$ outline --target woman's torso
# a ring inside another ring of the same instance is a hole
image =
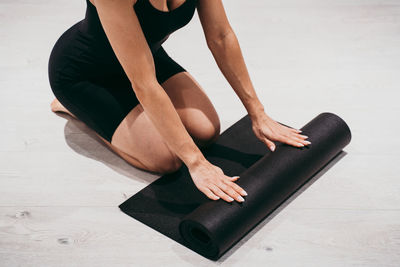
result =
[[[184,26],[192,19],[195,10],[196,0],[186,0],[177,7],[170,11],[162,11],[156,8],[147,0],[137,0],[134,6],[135,12],[141,25],[142,29],[150,48],[154,53],[168,37],[171,33]],[[106,38],[105,34],[102,28],[95,6],[88,0],[86,0],[87,6],[85,17],[79,28],[82,33],[93,36]]]
[[[112,77],[119,77],[125,74],[113,51],[99,19],[96,8],[89,0],[85,0],[87,4],[85,18],[72,26],[61,35],[54,46],[50,57],[49,70],[50,79],[62,78],[63,79],[93,78],[106,80]],[[175,8],[170,11],[162,11],[156,8],[147,0],[137,0],[133,7],[137,16],[150,49],[153,54],[161,47],[162,43],[166,41],[170,34],[189,23],[194,14],[197,0],[187,0]]]

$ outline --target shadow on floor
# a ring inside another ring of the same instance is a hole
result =
[[[115,171],[129,178],[137,180],[141,182],[150,183],[159,178],[161,176],[150,172],[147,172],[135,167],[127,162],[113,151],[87,126],[82,122],[65,113],[57,112],[57,115],[67,120],[67,122],[64,128],[64,134],[66,142],[75,152],[84,156],[95,160],[101,162]]]

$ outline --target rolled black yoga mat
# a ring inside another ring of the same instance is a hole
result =
[[[276,151],[272,153],[266,145],[256,138],[252,130],[250,117],[246,115],[222,133],[214,144],[203,150],[205,157],[212,163],[220,167],[227,176],[241,175],[237,182],[249,194],[245,197],[245,202],[240,203],[236,201],[229,203],[221,199],[216,201],[208,199],[194,184],[185,165],[176,172],[164,175],[121,204],[119,208],[125,213],[185,246],[210,259],[217,260],[229,249],[310,179],[336,156],[351,141],[351,133],[347,124],[339,117],[333,113],[325,112],[318,115],[301,129],[313,144],[300,148],[275,141]]]

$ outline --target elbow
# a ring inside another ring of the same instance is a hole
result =
[[[212,50],[216,48],[225,47],[227,46],[225,45],[233,40],[236,40],[236,37],[234,32],[232,29],[228,29],[215,34],[211,35],[206,38],[207,45],[210,50]]]

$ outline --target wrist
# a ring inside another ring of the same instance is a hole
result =
[[[201,152],[199,151],[198,153],[194,153],[187,157],[184,161],[185,165],[188,167],[189,171],[193,170],[207,163],[207,160]]]
[[[190,141],[185,143],[181,144],[177,150],[178,152],[179,150],[179,157],[189,169],[191,169],[195,168],[203,163],[207,161],[201,151],[196,145],[191,138]]]
[[[259,102],[257,103],[252,105],[251,108],[248,109],[248,113],[250,118],[253,122],[256,122],[261,121],[269,117],[267,115],[265,112],[263,105]]]

